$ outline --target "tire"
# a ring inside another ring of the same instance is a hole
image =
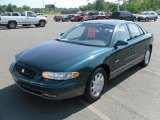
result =
[[[88,81],[87,82],[85,91],[83,96],[84,96],[85,99],[89,102],[93,102],[99,99],[101,96],[104,90],[107,83],[107,75],[104,69],[103,68],[100,68],[96,69],[90,77]]]
[[[150,20],[147,18],[144,20],[147,22]]]
[[[154,18],[154,21],[157,21],[157,18]]]
[[[145,67],[147,67],[150,61],[152,51],[150,47],[148,47],[145,53],[144,59],[140,64],[140,66]]]
[[[46,21],[42,20],[39,22],[39,27],[45,27],[46,23]]]
[[[133,22],[136,22],[136,18],[133,18]]]
[[[12,21],[8,23],[7,27],[10,29],[15,29],[17,25],[17,23],[13,21],[12,23]]]

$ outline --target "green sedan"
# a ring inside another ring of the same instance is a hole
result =
[[[58,39],[47,42],[27,49],[19,53],[15,57],[16,61],[10,65],[10,71],[17,85],[23,90],[28,92],[45,98],[54,100],[65,99],[77,96],[84,96],[85,99],[92,102],[98,100],[102,95],[104,90],[107,86],[108,81],[130,68],[138,64],[145,67],[149,64],[151,56],[153,44],[153,35],[147,32],[141,27],[137,24],[133,22],[116,20],[95,20],[84,22],[75,26],[61,35]]]

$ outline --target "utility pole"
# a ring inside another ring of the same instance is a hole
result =
[[[124,1],[122,0],[117,0],[118,4],[118,11],[120,11],[120,1]]]
[[[120,0],[118,0],[118,11],[120,11]]]
[[[44,0],[43,1],[43,10],[45,8],[44,4]]]

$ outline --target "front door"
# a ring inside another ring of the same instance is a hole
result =
[[[36,24],[36,20],[37,22],[36,17],[32,12],[31,12],[27,12],[26,23],[27,24]]]
[[[113,39],[115,42],[119,40],[121,40],[128,41],[128,45],[123,46],[119,46],[116,48],[114,48],[114,49],[112,64],[111,76],[114,77],[116,76],[127,69],[128,65],[135,59],[135,48],[134,43],[130,42],[131,38],[130,34],[126,25],[121,25],[123,26],[118,27],[116,32],[113,38]]]

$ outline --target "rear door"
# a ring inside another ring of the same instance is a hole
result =
[[[145,34],[141,27],[136,24],[132,23],[131,23],[127,25],[129,26],[128,27],[131,34],[132,39],[130,41],[133,45],[134,43],[135,49],[135,59],[139,59],[144,56],[146,49],[146,39],[147,39]]]

